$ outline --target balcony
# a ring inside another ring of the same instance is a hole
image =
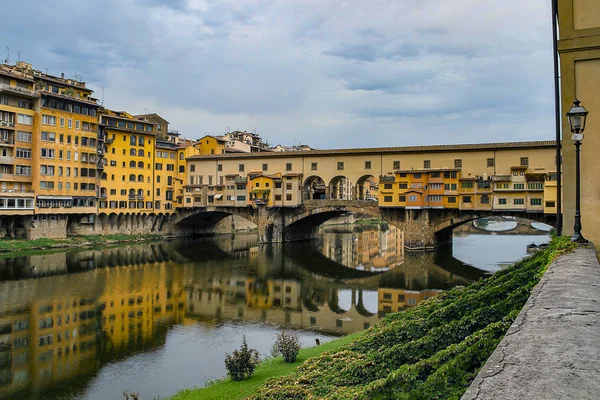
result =
[[[13,164],[14,162],[14,157],[12,156],[0,156],[0,164]]]
[[[129,195],[129,199],[132,200],[144,200],[144,195],[130,194]]]
[[[248,182],[248,178],[246,177],[236,177],[235,180],[236,185],[237,183],[244,184]]]
[[[14,128],[15,126],[15,125],[14,121],[0,120],[0,127],[7,128]]]
[[[492,180],[495,181],[511,181],[511,175],[494,175],[496,176],[492,176]]]
[[[14,181],[15,174],[0,173],[0,181]]]

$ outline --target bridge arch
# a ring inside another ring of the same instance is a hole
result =
[[[333,200],[353,200],[353,194],[354,186],[351,180],[347,176],[343,175],[336,175],[330,180],[328,185],[329,191],[329,198]]]
[[[325,181],[321,177],[317,175],[311,175],[304,180],[303,187],[303,200],[323,200],[327,198],[327,193]]]
[[[354,192],[355,192],[354,197],[355,200],[365,200],[368,198],[376,198],[377,196],[378,185],[376,177],[373,175],[368,174],[364,175],[357,179]]]

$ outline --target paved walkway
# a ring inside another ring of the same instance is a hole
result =
[[[543,400],[548,399],[600,399],[600,267],[593,249],[581,249],[558,258],[549,268],[500,344],[484,366],[461,400],[482,399],[522,400],[527,399]]]

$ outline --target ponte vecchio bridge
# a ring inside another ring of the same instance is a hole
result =
[[[264,243],[297,240],[313,237],[317,233],[319,225],[330,218],[346,213],[357,213],[379,218],[405,231],[405,244],[408,248],[425,249],[448,243],[453,228],[472,220],[493,215],[516,216],[553,224],[556,211],[555,141],[525,142],[304,151],[300,152],[272,152],[199,155],[188,158],[183,206],[168,222],[169,226],[193,232],[198,226],[209,227],[228,215],[239,215],[258,225],[260,241]]]

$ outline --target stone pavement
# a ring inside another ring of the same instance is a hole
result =
[[[501,342],[464,395],[461,400],[483,399],[521,400],[530,399],[540,400],[553,399],[600,399],[600,267],[593,248],[580,248],[574,252],[564,255],[553,262]]]

